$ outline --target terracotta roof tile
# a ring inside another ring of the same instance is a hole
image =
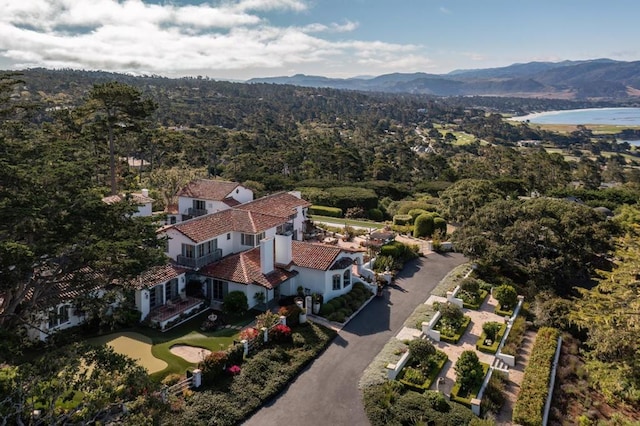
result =
[[[201,199],[216,201],[220,201],[224,199],[235,189],[240,185],[235,182],[216,180],[199,179],[191,182],[179,191],[176,195],[180,196]]]
[[[325,271],[329,269],[333,263],[343,250],[341,248],[333,246],[296,241],[292,241],[292,260],[295,265],[311,269],[323,270]]]
[[[199,273],[212,278],[248,285],[253,284],[272,289],[280,284],[297,275],[297,271],[288,271],[276,267],[272,272],[265,274],[261,273],[260,256],[260,246],[256,248],[234,255],[225,258],[217,262],[200,269]]]
[[[257,199],[240,205],[236,208],[243,210],[262,213],[280,217],[287,218],[294,214],[297,207],[308,207],[312,204],[287,192],[281,192]]]
[[[164,265],[153,267],[143,273],[135,279],[128,283],[138,290],[146,288],[150,288],[154,286],[168,281],[178,277],[186,271],[186,269],[178,267],[172,264]]]
[[[102,198],[102,201],[107,204],[112,204],[123,201],[127,196],[127,195],[131,197],[131,200],[137,204],[143,204],[150,203],[155,200],[140,193],[131,193],[129,194],[120,194],[112,195]]]
[[[226,210],[202,216],[170,226],[197,243],[211,239],[223,234],[233,231],[254,234],[259,233],[280,225],[286,221],[283,218],[254,212],[235,209]]]

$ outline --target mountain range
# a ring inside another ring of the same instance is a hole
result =
[[[396,93],[406,93],[427,94],[441,96],[503,96],[536,97],[568,99],[623,99],[640,98],[640,61],[627,62],[608,59],[593,59],[595,60],[551,62],[532,62],[496,68],[482,69],[456,70],[446,74],[408,73],[391,73],[370,78],[362,77],[341,79],[299,74],[287,77],[256,78],[246,81],[250,83],[286,84],[309,87],[326,87],[339,89]]]

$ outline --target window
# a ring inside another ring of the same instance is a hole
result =
[[[213,280],[212,287],[212,291],[211,298],[215,300],[223,300],[224,298],[224,281],[217,280]]]
[[[177,297],[178,293],[177,288],[178,290],[178,283],[177,279],[173,279],[165,284],[165,301],[167,301]]]
[[[343,277],[344,286],[345,288],[351,285],[351,270],[349,269],[344,272]]]
[[[206,208],[205,201],[203,200],[193,200],[193,209],[200,210],[205,210]]]
[[[265,234],[263,231],[262,233],[256,234],[241,234],[241,243],[242,245],[254,247],[258,245],[260,240],[265,238]]]
[[[55,327],[69,322],[69,313],[70,305],[63,305],[49,312],[49,328]]]
[[[229,232],[227,235],[227,240],[230,240],[231,239],[231,235]]]
[[[214,252],[217,248],[217,239],[213,239],[197,246],[197,257],[199,258],[205,256]]]
[[[340,290],[341,288],[341,278],[340,274],[335,274],[337,275],[333,275],[333,290]]]
[[[195,256],[195,247],[192,245],[184,244],[183,242],[182,247],[182,256],[186,257],[187,258],[194,258]]]

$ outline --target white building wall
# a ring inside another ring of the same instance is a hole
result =
[[[181,233],[171,228],[166,230],[163,234],[165,234],[169,237],[168,244],[169,249],[167,254],[172,260],[177,260],[177,256],[182,254],[182,243],[194,245],[194,242]]]
[[[254,197],[253,191],[241,185],[239,185],[236,189],[229,194],[233,198],[241,203],[245,203],[251,201],[253,201]]]
[[[144,217],[150,217],[152,214],[152,203],[146,203],[138,206],[138,211],[132,215],[135,217],[139,217],[137,216]]]

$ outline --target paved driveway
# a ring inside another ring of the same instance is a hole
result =
[[[361,394],[357,386],[363,371],[391,337],[397,334],[405,320],[419,304],[424,303],[435,286],[449,271],[466,260],[461,254],[440,255],[431,253],[427,258],[420,258],[408,264],[396,280],[393,286],[387,288],[384,298],[375,298],[345,327],[322,355],[318,358],[277,398],[254,414],[245,424],[259,426],[302,424],[307,426],[344,425],[368,425],[362,402]]]

